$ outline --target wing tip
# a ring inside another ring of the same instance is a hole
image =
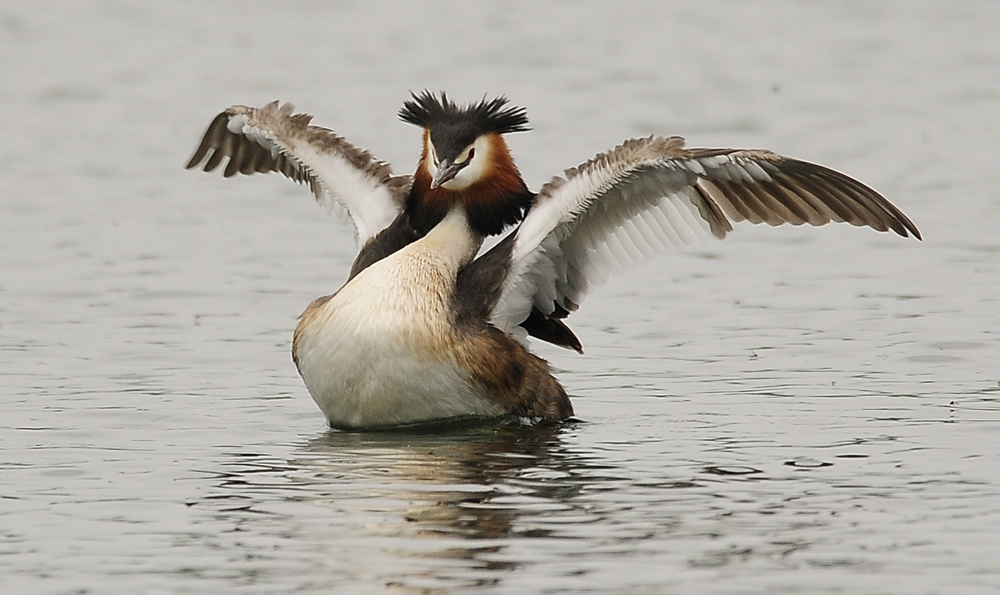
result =
[[[204,157],[204,152],[196,151],[189,160],[185,166],[185,169],[188,170],[192,169],[198,166]]]

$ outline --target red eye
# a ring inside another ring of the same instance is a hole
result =
[[[470,161],[474,158],[475,152],[474,148],[470,148],[466,162]]]

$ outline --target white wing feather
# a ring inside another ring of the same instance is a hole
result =
[[[294,180],[309,185],[318,202],[339,215],[345,208],[357,229],[359,245],[363,244],[387,227],[403,208],[410,181],[409,176],[393,176],[389,165],[379,161],[366,151],[358,149],[329,129],[310,125],[311,115],[293,113],[294,107],[288,103],[280,106],[277,101],[260,108],[233,106],[218,115],[208,127],[200,145],[188,164],[189,169],[205,161],[204,171],[213,171],[226,156],[230,159],[224,171],[225,176],[277,171]]]
[[[684,170],[664,171],[658,176],[637,173],[663,162],[663,154],[684,146],[680,138],[632,141],[552,180],[542,188],[534,205],[518,229],[511,259],[512,265],[493,316],[493,323],[507,332],[525,320],[534,306],[544,315],[551,315],[557,305],[568,311],[575,310],[590,287],[604,282],[611,273],[634,266],[660,251],[680,249],[699,239],[711,236],[709,224],[701,218],[684,189],[694,175]],[[653,140],[659,151],[648,150]]]
[[[520,337],[518,326],[527,319],[533,307],[543,315],[560,317],[577,309],[590,288],[605,281],[615,271],[630,268],[660,252],[680,249],[712,236],[722,239],[739,220],[776,225],[786,223],[820,225],[836,220],[920,238],[911,221],[875,191],[842,174],[818,165],[790,159],[765,150],[686,149],[680,137],[633,139],[546,183],[518,230],[511,255],[511,266],[492,314],[492,322],[501,329]]]

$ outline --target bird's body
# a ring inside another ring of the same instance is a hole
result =
[[[568,398],[542,361],[502,333],[456,320],[456,278],[474,257],[483,239],[470,229],[462,208],[455,208],[425,236],[365,268],[334,295],[314,301],[302,315],[293,338],[293,355],[309,390],[333,426],[345,428],[384,427],[459,417],[495,417],[508,414],[542,418],[551,413],[571,415]],[[536,370],[532,378],[526,378],[524,370]],[[555,402],[554,411],[541,404]]]
[[[332,424],[339,427],[388,426],[424,419],[439,419],[467,415],[496,416],[504,411],[482,390],[468,381],[469,374],[455,356],[455,344],[462,339],[451,331],[450,302],[458,272],[472,259],[478,246],[461,217],[453,217],[436,226],[431,233],[365,268],[337,293],[314,302],[303,314],[294,335],[293,350],[296,362],[309,389]]]
[[[528,129],[523,109],[507,107],[503,98],[462,107],[425,92],[406,103],[400,117],[425,129],[422,157],[412,178],[392,176],[390,169],[326,129],[307,125],[310,119],[276,103],[257,109],[235,106],[217,116],[188,166],[204,165],[208,172],[229,156],[226,174],[277,171],[309,185],[320,201],[345,205],[358,230],[360,249],[346,284],[336,294],[315,300],[302,315],[293,337],[293,358],[311,394],[333,427],[356,429],[396,426],[468,417],[489,418],[508,416],[558,421],[574,414],[568,397],[545,363],[523,345],[527,335],[582,352],[580,342],[562,320],[578,307],[586,291],[615,268],[626,267],[664,249],[681,248],[703,237],[723,237],[736,221],[821,225],[834,220],[920,237],[912,222],[875,191],[838,172],[764,151],[687,149],[678,137],[632,140],[552,180],[536,195],[527,190],[501,134]],[[484,238],[516,224],[516,230],[476,259]]]

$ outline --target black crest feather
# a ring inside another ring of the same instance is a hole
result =
[[[448,98],[444,91],[438,96],[426,90],[419,94],[411,93],[411,99],[406,101],[398,116],[405,122],[433,130],[439,128],[452,128],[458,126],[466,128],[473,138],[481,134],[494,133],[504,134],[529,130],[526,111],[523,107],[509,106],[507,97],[502,96],[488,100],[484,98],[478,102],[460,107]]]

